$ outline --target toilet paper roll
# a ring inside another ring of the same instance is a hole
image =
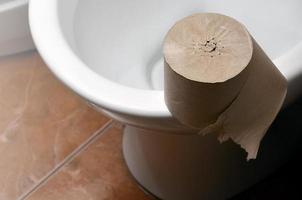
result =
[[[255,158],[262,138],[279,111],[286,95],[287,81],[241,23],[227,16],[213,13],[200,13],[185,18],[177,22],[169,31],[164,42],[165,71],[164,76],[164,89],[166,105],[174,117],[187,126],[200,129],[200,134],[218,133],[221,142],[231,139],[247,151],[247,159]]]

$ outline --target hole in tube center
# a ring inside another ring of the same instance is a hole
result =
[[[214,58],[212,57],[220,55],[222,54],[221,49],[225,48],[221,45],[221,40],[218,41],[213,37],[209,39],[201,39],[197,41],[193,40],[192,39],[192,44],[193,54],[196,54],[202,56],[208,56]]]

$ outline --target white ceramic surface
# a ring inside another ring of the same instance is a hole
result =
[[[28,18],[28,0],[0,0],[0,56],[4,56],[12,54],[17,53],[35,48],[30,32]]]

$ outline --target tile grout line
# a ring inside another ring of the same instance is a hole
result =
[[[96,131],[86,140],[81,144],[67,156],[58,164],[50,171],[44,176],[32,187],[27,191],[21,195],[18,199],[19,200],[24,200],[26,199],[32,194],[36,191],[42,186],[53,176],[59,172],[62,168],[68,164],[77,156],[83,151],[89,147],[95,140],[104,134],[107,130],[113,126],[113,120],[109,120],[108,122]]]

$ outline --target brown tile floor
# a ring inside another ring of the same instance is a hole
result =
[[[29,52],[0,59],[0,171],[0,200],[31,199],[43,200],[72,199],[89,199],[93,200],[112,199],[146,199],[145,195],[140,191],[129,176],[122,160],[121,151],[121,128],[111,127],[111,121],[107,118],[92,109],[77,96],[55,79],[36,52]]]
[[[59,199],[70,200],[132,200],[147,200],[148,198],[137,186],[131,179],[123,162],[121,150],[121,129],[115,127],[111,127],[107,130],[94,141],[88,148],[83,151],[74,159],[64,167],[47,182],[43,185],[35,192],[29,196],[28,200],[39,200],[43,199],[48,200],[55,200]]]

